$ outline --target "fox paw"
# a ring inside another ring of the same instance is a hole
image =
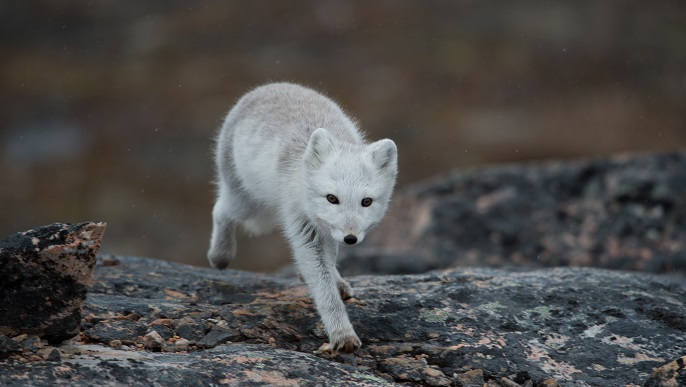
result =
[[[211,266],[218,269],[222,270],[228,267],[233,259],[233,255],[231,255],[224,253],[220,253],[210,250],[208,253],[208,260]]]
[[[354,297],[354,292],[352,288],[347,281],[341,279],[337,281],[337,288],[338,288],[341,299],[345,301]]]
[[[338,338],[331,338],[331,344],[330,346],[334,351],[346,353],[353,353],[361,347],[361,341],[354,332],[352,334],[344,335]]]

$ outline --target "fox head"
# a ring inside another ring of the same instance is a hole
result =
[[[328,230],[333,240],[349,245],[353,245],[362,241],[369,230],[381,220],[388,206],[395,183],[397,172],[397,149],[395,143],[388,138],[368,144],[342,142],[335,138],[326,129],[320,128],[312,132],[304,157],[304,184],[306,199],[305,210],[310,220],[317,225],[320,230]]]

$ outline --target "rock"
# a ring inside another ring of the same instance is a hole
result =
[[[19,342],[22,347],[24,351],[37,352],[44,347],[41,339],[37,336],[33,335],[28,335]],[[15,337],[15,341],[19,341],[16,338]]]
[[[122,341],[120,340],[113,340],[108,343],[108,345],[111,347],[115,349],[121,349],[123,345]]]
[[[587,268],[545,268],[526,271],[488,268],[456,268],[417,275],[393,276],[367,276],[348,278],[356,293],[356,299],[346,302],[350,317],[364,345],[355,355],[319,357],[313,353],[327,340],[307,290],[296,278],[275,277],[230,270],[220,271],[140,258],[118,257],[119,265],[96,267],[88,297],[84,303],[85,325],[93,324],[80,339],[74,339],[58,347],[63,359],[61,363],[16,361],[16,351],[0,362],[0,385],[21,383],[29,372],[36,385],[85,385],[97,379],[104,384],[153,384],[175,386],[195,384],[238,384],[239,379],[265,384],[332,384],[332,380],[345,385],[387,385],[391,382],[425,385],[459,385],[470,380],[491,386],[590,385],[641,385],[666,373],[653,371],[682,356],[686,347],[686,277]],[[172,326],[185,316],[206,328],[208,333],[194,345],[178,335],[166,342],[162,353],[144,349],[144,336],[153,324]],[[248,297],[228,297],[228,305],[220,302],[221,289],[238,289]],[[127,344],[118,350],[108,346],[115,337]]]
[[[582,266],[661,272],[686,271],[686,149],[677,152],[620,156],[582,161],[501,166],[463,171],[409,187],[396,194],[385,220],[358,248],[340,250],[347,255],[338,265],[344,275],[421,273],[429,270],[459,266],[522,266],[527,267]]]
[[[201,348],[211,348],[228,341],[236,341],[240,339],[240,335],[237,330],[218,325],[215,325],[207,334],[204,338],[197,342],[197,346]]]
[[[161,351],[165,345],[165,341],[156,331],[152,331],[147,334],[143,337],[144,347],[147,349],[157,352]]]
[[[40,336],[56,342],[72,337],[78,333],[81,319],[81,305],[84,299],[96,261],[96,257],[105,228],[105,223],[86,222],[73,225],[58,223],[15,234],[0,241],[0,313],[0,334],[12,336],[24,333]]]
[[[107,343],[119,341],[123,343],[129,343],[134,342],[137,337],[145,335],[147,330],[147,327],[145,323],[118,319],[107,319],[99,322],[92,328],[88,329],[83,332],[86,337],[94,341],[103,343]]]
[[[483,370],[479,369],[468,371],[457,375],[456,378],[460,385],[464,387],[482,387],[485,383],[484,379]]]
[[[40,350],[39,349],[39,354],[44,360],[49,361],[57,362],[61,361],[61,356],[59,350],[53,347],[47,347],[49,348],[44,348]]]
[[[190,341],[197,341],[203,339],[205,336],[205,328],[202,323],[199,322],[195,319],[188,317],[183,317],[178,323],[175,328],[176,334],[181,337]]]
[[[391,376],[397,382],[403,382],[418,383],[430,386],[452,386],[452,380],[446,377],[439,369],[430,367],[427,363],[426,359],[422,358],[408,357],[392,357],[394,358],[382,359],[379,365],[379,371]]]
[[[168,340],[174,336],[173,330],[170,327],[166,325],[156,324],[153,323],[150,328],[151,331],[155,331],[164,340]]]
[[[177,340],[176,340],[170,348],[170,352],[177,352],[184,351],[188,350],[191,343],[190,341],[182,338]]]
[[[9,354],[14,353],[18,353],[22,352],[22,347],[14,340],[0,333],[0,359],[6,358]]]

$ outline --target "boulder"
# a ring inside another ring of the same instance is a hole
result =
[[[598,159],[508,165],[460,171],[412,186],[397,193],[384,221],[358,248],[340,250],[348,256],[339,264],[343,275],[420,273],[435,269],[459,266],[530,267],[579,266],[659,272],[686,272],[686,150],[664,153],[622,155]]]
[[[60,360],[45,360],[15,346],[0,364],[0,386],[32,380],[34,385],[77,385],[106,384],[183,386],[188,384],[347,385],[389,385],[394,383],[441,386],[513,386],[642,385],[649,382],[656,386],[679,377],[679,362],[686,350],[686,280],[684,276],[585,268],[544,268],[525,270],[486,268],[455,268],[415,275],[362,276],[348,278],[358,297],[347,301],[347,309],[364,346],[354,355],[339,355],[325,349],[326,336],[306,287],[296,278],[276,277],[232,270],[218,271],[150,259],[106,256],[96,268],[85,304],[81,335],[56,347],[45,345],[42,351],[58,350]]]
[[[41,227],[15,234],[0,241],[0,334],[7,336],[16,336],[22,334],[36,335],[57,342],[78,335],[81,321],[81,304],[85,298],[96,261],[96,257],[106,225],[98,222],[86,222],[73,225],[59,223]]]

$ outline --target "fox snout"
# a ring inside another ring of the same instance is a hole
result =
[[[352,234],[347,234],[343,239],[345,243],[349,245],[354,245],[356,242],[357,244],[357,238],[356,236]]]
[[[363,240],[365,236],[364,232],[357,232],[353,230],[346,230],[341,234],[343,235],[339,234],[338,240],[343,243],[347,245],[351,246],[355,245],[359,243]]]

